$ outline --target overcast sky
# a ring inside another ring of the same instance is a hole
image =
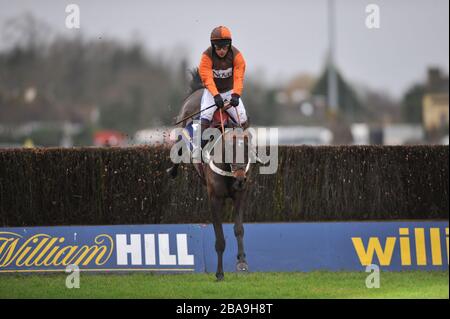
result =
[[[191,65],[197,65],[201,54],[209,44],[209,35],[213,27],[224,24],[231,29],[234,43],[243,53],[247,63],[247,70],[252,73],[260,72],[272,83],[283,82],[300,73],[318,74],[322,70],[327,47],[327,0],[287,0],[275,1],[253,0],[228,0],[224,1],[202,0],[179,1],[169,0],[114,1],[94,0],[13,0],[0,0],[0,26],[6,20],[27,11],[50,24],[56,32],[67,34],[81,33],[86,37],[114,37],[127,41],[138,38],[151,50],[166,52],[170,56],[175,49],[185,53]],[[425,79],[427,66],[439,66],[448,74],[449,64],[449,0],[336,0],[336,61],[344,76],[353,82],[388,91],[395,97],[399,97],[410,84]],[[81,12],[81,29],[65,29],[65,6],[71,3],[79,4]],[[365,24],[367,14],[364,9],[371,3],[379,4],[381,12],[381,29],[368,29]]]

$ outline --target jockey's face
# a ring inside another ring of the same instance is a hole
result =
[[[226,45],[214,45],[214,48],[217,55],[221,58],[225,57],[228,52],[230,45],[228,44]]]

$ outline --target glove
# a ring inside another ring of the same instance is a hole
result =
[[[240,95],[235,93],[234,92],[231,96],[230,105],[234,107],[237,107],[239,105],[239,101]]]
[[[214,96],[215,105],[219,108],[223,108],[224,106],[224,102],[220,94],[218,94]]]

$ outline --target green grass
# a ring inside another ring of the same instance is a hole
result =
[[[435,272],[413,271],[410,272],[387,272],[381,273],[381,287],[377,289],[368,289],[365,285],[365,279],[368,274],[363,272],[322,272],[300,273],[257,273],[243,274],[227,273],[224,282],[215,282],[214,274],[171,274],[167,275],[157,274],[92,274],[82,273],[80,277],[80,289],[69,289],[65,287],[66,274],[24,275],[0,275],[0,298],[183,298],[337,298],[449,298],[449,277],[448,272]]]

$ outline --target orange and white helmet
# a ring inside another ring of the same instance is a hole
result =
[[[231,44],[232,40],[231,32],[230,31],[227,27],[223,26],[218,26],[212,30],[210,38],[211,42],[212,45],[217,44],[222,45]]]

